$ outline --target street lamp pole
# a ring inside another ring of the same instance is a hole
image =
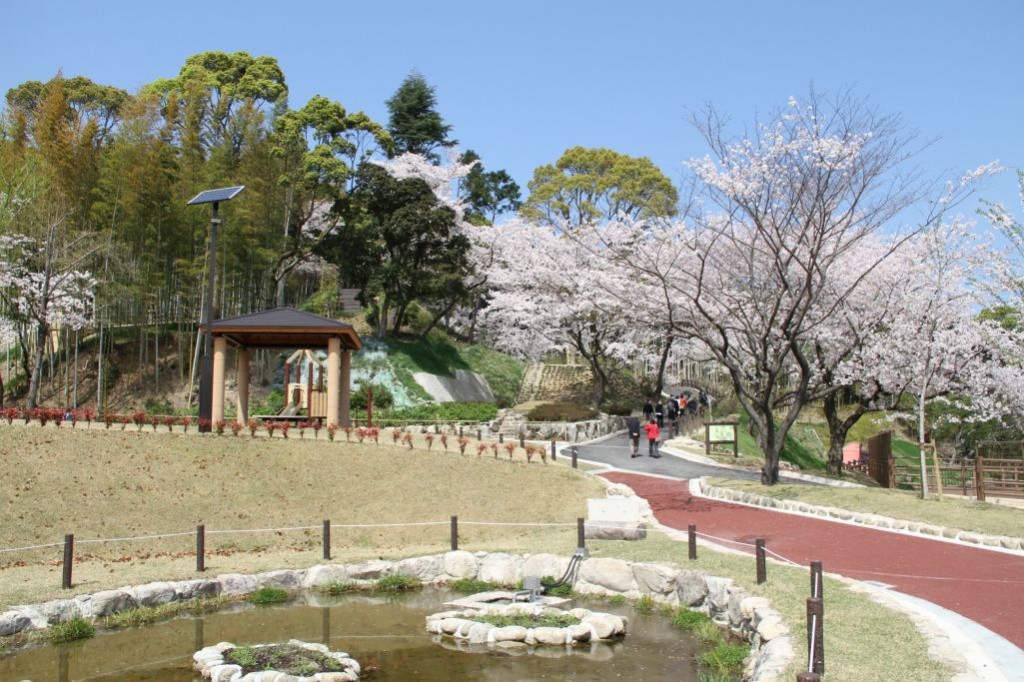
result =
[[[204,318],[202,325],[205,330],[203,362],[201,367],[199,401],[199,430],[203,432],[211,431],[213,380],[213,363],[212,324],[218,319],[214,309],[216,272],[217,232],[220,224],[219,207],[220,202],[233,199],[244,190],[244,186],[238,186],[204,191],[188,202],[189,206],[208,202],[212,204],[211,229],[208,274],[208,284]]]

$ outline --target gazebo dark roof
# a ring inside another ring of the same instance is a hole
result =
[[[342,349],[357,350],[362,347],[361,340],[351,324],[337,321],[290,307],[284,307],[216,321],[212,324],[213,336],[223,336],[232,345],[241,347],[282,348],[327,348],[329,338],[341,338]]]

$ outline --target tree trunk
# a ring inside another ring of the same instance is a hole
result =
[[[671,349],[673,343],[673,339],[672,335],[667,335],[665,342],[665,346],[661,354],[658,373],[655,390],[655,394],[660,398],[664,387],[664,379],[665,371]]]
[[[41,322],[37,327],[36,338],[36,346],[34,352],[34,356],[30,378],[29,390],[26,405],[28,410],[34,409],[37,405],[41,376],[43,365],[43,359],[44,350],[47,345],[46,341],[49,334],[49,326]]]

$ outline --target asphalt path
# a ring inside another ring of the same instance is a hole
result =
[[[760,480],[760,472],[697,463],[675,456],[663,453],[660,458],[647,457],[648,445],[646,439],[642,435],[639,450],[642,457],[630,458],[631,444],[628,434],[623,433],[597,442],[577,446],[580,458],[612,466],[618,469],[681,479],[691,479],[706,476],[751,480]],[[803,482],[793,478],[792,482]]]

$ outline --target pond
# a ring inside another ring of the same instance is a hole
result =
[[[360,594],[337,597],[305,595],[283,606],[257,607],[241,602],[209,615],[180,617],[145,627],[120,630],[98,630],[94,638],[65,645],[40,645],[12,652],[0,659],[0,681],[66,682],[88,680],[116,680],[120,682],[193,682],[200,679],[192,669],[192,654],[203,646],[227,640],[238,645],[297,639],[328,644],[332,649],[344,651],[356,658],[365,669],[362,679],[395,682],[402,680],[511,682],[525,680],[584,680],[633,679],[647,682],[699,680],[694,658],[702,646],[673,627],[663,615],[636,613],[631,606],[577,600],[574,605],[628,616],[630,633],[623,641],[611,644],[597,643],[574,647],[568,656],[563,647],[540,647],[532,654],[514,654],[491,651],[478,653],[461,650],[452,641],[438,642],[424,630],[425,616],[445,609],[442,603],[457,596],[443,590],[426,590],[394,597]]]

